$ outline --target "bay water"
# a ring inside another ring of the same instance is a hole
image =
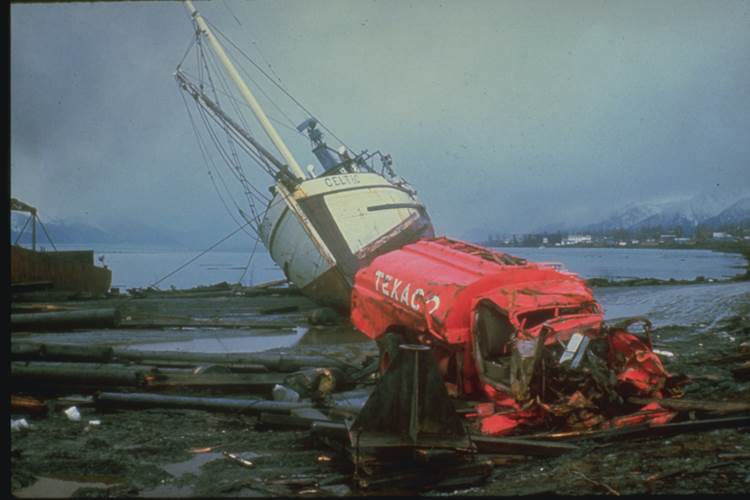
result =
[[[161,289],[177,288],[181,289],[215,284],[220,282],[237,283],[248,286],[283,278],[283,273],[260,244],[255,252],[236,250],[217,250],[198,257],[200,250],[126,246],[70,244],[57,246],[61,250],[94,249],[97,265],[104,264],[112,270],[112,286],[123,290],[155,286]],[[537,262],[551,262],[563,264],[564,268],[585,278],[605,278],[616,280],[639,278],[690,280],[702,276],[708,280],[725,279],[744,272],[745,261],[742,255],[695,249],[577,248],[535,248],[513,247],[496,250]]]

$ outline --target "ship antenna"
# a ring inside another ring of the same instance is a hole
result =
[[[185,0],[185,5],[189,13],[196,23],[200,31],[205,34],[214,51],[226,70],[229,76],[235,84],[243,98],[251,109],[269,138],[286,162],[292,174],[299,179],[305,179],[306,175],[293,156],[273,126],[253,94],[243,80],[221,45],[210,29],[205,20],[193,5],[192,0]]]

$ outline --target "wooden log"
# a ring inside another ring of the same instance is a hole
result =
[[[197,361],[183,360],[185,361],[175,360],[151,359],[138,359],[139,364],[153,367],[174,368],[181,368],[194,370],[197,373],[270,373],[267,367],[259,364],[239,363],[204,364]],[[124,359],[121,361],[130,361]]]
[[[320,418],[312,418],[293,414],[287,415],[282,415],[263,412],[259,417],[258,424],[261,428],[268,429],[299,430],[309,430],[314,422],[325,422],[329,420],[323,413]]]
[[[60,411],[70,407],[71,406],[76,406],[80,408],[84,407],[88,408],[94,406],[94,400],[92,396],[72,395],[59,397],[52,400],[52,404],[54,411]]]
[[[20,342],[11,342],[11,358],[15,360],[35,360],[58,361],[101,362],[108,362],[112,360],[113,356],[113,348],[104,346],[64,344]]]
[[[191,362],[198,364],[252,364],[266,366],[270,371],[285,372],[293,372],[304,368],[315,367],[345,367],[345,363],[331,357],[315,356],[290,355],[275,353],[198,353],[175,351],[156,351],[138,350],[123,348],[114,348],[114,355],[116,359],[140,362],[144,360],[157,360]]]
[[[750,416],[741,416],[698,420],[655,425],[645,424],[635,425],[621,428],[597,431],[576,431],[556,433],[547,433],[530,435],[529,438],[534,439],[565,440],[592,440],[598,442],[608,442],[654,436],[663,437],[691,432],[699,432],[723,428],[742,428],[750,426]]]
[[[113,308],[104,309],[78,310],[52,312],[11,314],[11,331],[53,331],[96,328],[115,328],[119,326],[121,317],[119,311]]]
[[[310,402],[303,401],[297,402],[285,402],[255,399],[210,398],[204,397],[170,396],[157,394],[139,393],[124,393],[102,392],[95,397],[96,406],[104,408],[160,408],[187,409],[256,415],[263,412],[285,414],[289,414],[293,409],[313,406]]]
[[[270,390],[274,385],[283,383],[286,374],[275,373],[219,374],[220,373],[197,374],[191,372],[169,373],[164,377],[148,381],[147,387],[156,389],[182,387],[189,388],[212,388],[216,389],[233,388],[244,388],[250,391],[255,390]]]
[[[349,433],[345,424],[337,422],[313,422],[310,428],[313,435],[336,440],[347,441],[349,440]]]
[[[267,315],[278,314],[282,314],[287,313],[296,312],[300,309],[298,305],[291,305],[289,306],[282,306],[269,308],[265,308],[258,310],[259,314]]]
[[[16,359],[21,360],[42,358],[42,345],[33,343],[21,342],[11,342],[11,359]]]
[[[121,365],[82,363],[33,362],[29,363],[11,362],[11,381],[13,385],[34,387],[39,386],[79,385],[88,387],[137,386],[143,385],[145,372],[140,369]]]
[[[55,360],[64,361],[78,361],[107,362],[111,361],[113,357],[113,349],[107,346],[87,345],[53,344],[45,344],[43,348],[44,358],[51,361]]]
[[[261,329],[282,330],[293,329],[300,325],[296,322],[288,322],[270,321],[266,322],[254,321],[237,322],[205,321],[183,320],[185,321],[136,320],[131,320],[120,324],[121,328],[136,329],[185,328],[183,327],[198,328],[216,328],[239,329]]]
[[[666,399],[651,399],[630,397],[627,402],[640,405],[644,405],[655,402],[666,408],[677,411],[697,411],[720,415],[724,415],[734,413],[750,412],[750,403],[742,402],[726,402],[698,400],[688,400],[668,398]]]
[[[472,435],[471,440],[476,446],[479,453],[495,453],[516,455],[537,456],[559,456],[568,452],[577,450],[578,446],[567,443],[553,442],[528,439],[495,437],[479,435]]]

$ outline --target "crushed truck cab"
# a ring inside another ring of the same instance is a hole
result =
[[[430,345],[450,395],[475,399],[479,396],[518,409],[535,407],[534,417],[543,413],[570,416],[565,412],[568,404],[591,408],[599,404],[611,410],[630,395],[660,398],[669,376],[651,347],[648,321],[642,320],[643,334],[632,333],[625,327],[612,328],[605,324],[603,311],[582,278],[547,264],[537,263],[446,237],[419,241],[378,257],[356,274],[352,297],[351,319],[355,327],[379,343],[382,371],[386,370],[400,343],[417,343]],[[582,370],[596,380],[587,382],[588,391],[571,383]],[[515,427],[503,421],[501,429]]]

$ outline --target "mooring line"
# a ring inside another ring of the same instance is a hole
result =
[[[152,288],[171,276],[178,272],[199,258],[212,250],[216,247],[242,230],[251,223],[249,221],[244,224],[240,226],[236,229],[213,245],[194,257],[189,260],[183,264],[173,271],[169,273],[157,281],[148,286],[148,288]]]

